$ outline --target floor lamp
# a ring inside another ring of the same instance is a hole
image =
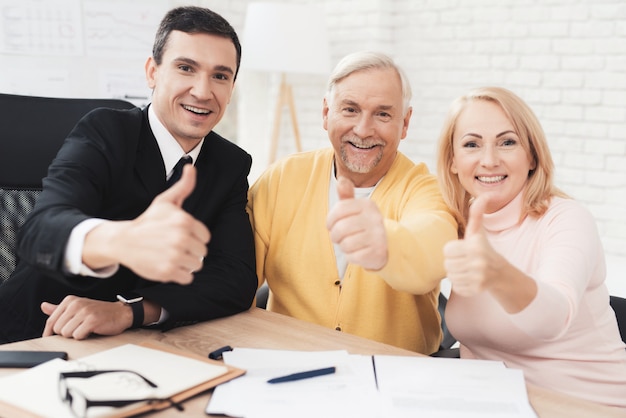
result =
[[[280,74],[280,84],[275,109],[270,146],[269,163],[275,162],[278,145],[283,110],[286,106],[289,112],[297,151],[302,151],[301,138],[297,118],[292,86],[287,81],[287,74],[328,74],[330,67],[330,58],[323,11],[320,6],[311,4],[298,4],[255,2],[248,5],[243,35],[243,44],[242,69]]]
[[[269,162],[270,164],[275,161],[277,152],[283,108],[287,105],[291,119],[292,126],[296,148],[298,152],[302,151],[301,138],[298,125],[292,86],[286,82],[286,74],[282,72],[278,96],[276,104],[270,146]]]

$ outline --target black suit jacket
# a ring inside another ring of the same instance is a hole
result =
[[[130,220],[142,214],[155,197],[166,189],[164,164],[157,144],[148,122],[147,108],[130,110],[96,109],[84,117],[69,135],[50,167],[43,184],[43,190],[32,212],[20,231],[18,250],[20,261],[14,273],[0,288],[0,342],[14,341],[41,336],[47,317],[40,310],[41,301],[58,303],[67,295],[72,294],[105,301],[115,301],[118,293],[134,291],[155,302],[167,310],[170,316],[164,327],[168,328],[236,313],[251,307],[257,285],[253,238],[248,216],[245,210],[251,157],[244,151],[212,131],[206,138],[196,162],[197,174],[197,187],[184,203],[184,209],[206,225],[212,234],[202,270],[196,273],[192,284],[184,285],[147,281],[121,265],[117,273],[106,279],[63,274],[64,251],[71,231],[81,221],[93,217],[114,220]]]

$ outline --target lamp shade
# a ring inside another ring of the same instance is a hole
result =
[[[243,38],[242,69],[273,72],[311,74],[327,74],[330,69],[330,61],[327,35],[323,11],[318,5],[254,2],[249,4],[245,21]]]

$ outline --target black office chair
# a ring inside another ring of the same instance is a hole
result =
[[[443,334],[443,338],[438,351],[430,355],[433,357],[460,358],[460,352],[458,347],[453,347],[457,341],[450,332],[445,321],[445,311],[447,303],[447,297],[441,293],[439,295],[439,303],[438,308],[441,318],[441,326]]]
[[[266,282],[257,290],[256,295],[256,307],[264,309],[266,309],[268,299],[269,295],[269,288]]]
[[[46,176],[48,168],[64,140],[79,119],[91,110],[100,107],[127,109],[135,107],[132,103],[115,99],[94,99],[52,98],[4,94],[0,94],[0,263],[0,284],[6,280],[15,268],[16,260],[15,250],[17,231],[31,210],[42,187],[42,178]]]
[[[430,356],[437,357],[460,358],[459,348],[452,348],[456,341],[446,326],[444,315],[447,300],[444,295],[440,294],[439,301],[439,311],[442,318],[442,328],[444,335],[440,348],[437,352]],[[618,326],[622,340],[626,343],[626,299],[616,296],[610,296],[610,304],[616,315]]]
[[[616,296],[610,296],[610,304],[615,313],[620,333],[622,339],[626,344],[626,299]]]

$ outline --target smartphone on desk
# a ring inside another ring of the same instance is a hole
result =
[[[67,352],[59,351],[34,351],[0,350],[0,368],[29,368],[50,360],[57,358],[66,359],[68,358]]]

